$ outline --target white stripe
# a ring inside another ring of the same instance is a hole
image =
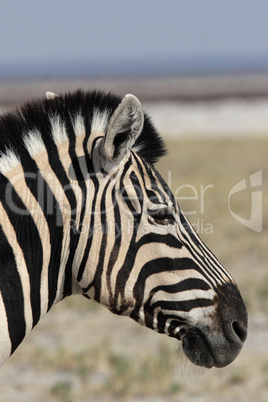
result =
[[[74,120],[73,125],[74,130],[76,137],[85,137],[86,133],[86,130],[83,117],[81,114],[77,114]]]
[[[19,158],[12,149],[7,149],[5,153],[0,157],[0,174],[1,172],[4,176],[5,175],[10,171],[15,169],[20,166],[21,163]]]
[[[56,115],[50,117],[51,129],[53,139],[57,147],[58,146],[68,142],[68,136],[66,130],[66,128],[64,122],[61,121],[60,116]]]
[[[41,133],[37,130],[32,130],[34,131],[29,131],[23,138],[24,144],[29,153],[32,158],[34,158],[34,156],[42,154],[46,149],[45,145],[42,138]]]
[[[76,136],[75,148],[75,152],[77,157],[80,169],[83,175],[85,181],[88,180],[88,173],[87,166],[85,158],[85,153],[83,145],[84,139],[85,139],[86,131],[83,118],[81,115],[77,115],[74,122],[74,129]]]
[[[83,144],[86,134],[86,129],[84,123],[83,117],[79,114],[78,114],[73,122],[73,126],[76,137],[75,146],[75,151],[81,172],[85,181],[89,179],[89,173],[87,167],[85,156],[85,152]],[[74,174],[72,164],[70,166]],[[78,201],[78,206],[80,206],[80,204]]]
[[[91,133],[98,134],[104,134],[106,130],[108,122],[108,111],[106,111],[102,112],[97,109],[94,109],[93,112],[93,116],[91,126]]]
[[[177,292],[176,294],[176,298],[175,300],[179,302],[184,301],[199,299],[208,299],[212,301],[213,299],[216,295],[215,291],[212,289],[207,290],[195,289],[190,289],[192,290],[188,290]],[[154,294],[151,300],[150,306],[151,304],[151,306],[158,301],[174,301],[174,293],[169,293],[168,291],[160,290]],[[177,283],[181,281],[177,278]],[[192,278],[195,279],[194,275]],[[172,284],[176,284],[176,281],[175,283]]]

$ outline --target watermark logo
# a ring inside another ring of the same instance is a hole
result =
[[[191,225],[200,236],[204,234],[209,235],[213,235],[213,225],[205,219],[205,214],[206,210],[205,206],[207,198],[211,197],[211,191],[213,191],[213,184],[205,185],[201,184],[197,187],[190,184],[182,184],[173,191],[174,197],[179,204],[183,202],[188,204],[183,206],[183,212],[187,217],[190,216],[191,221]],[[167,182],[168,186],[172,189],[172,176],[171,171],[168,171],[168,178]]]
[[[236,194],[247,189],[246,179],[244,179],[235,184],[229,192],[228,197],[228,208],[230,213],[238,222],[252,230],[260,233],[262,230],[262,191],[260,188],[262,185],[262,169],[250,175],[250,186],[251,202],[250,217],[249,219],[245,218],[234,212],[231,208],[231,198]]]
[[[87,203],[87,198],[91,193],[90,182],[86,192],[81,189],[79,183],[75,181],[62,185],[56,182],[54,175],[47,174],[45,178],[39,173],[20,173],[9,182],[5,190],[5,197],[6,203],[13,212],[20,215],[31,215],[40,214],[47,217],[53,214],[56,218],[56,225],[59,226],[63,225],[63,219],[71,219],[71,227],[80,232],[82,228],[77,228],[77,207],[81,210],[86,207],[86,212],[95,217],[99,217],[104,214],[113,213],[116,208],[120,208],[120,214],[124,215],[124,208],[126,208],[126,217],[129,213],[129,207],[131,206],[133,215],[142,213],[142,207],[146,209],[146,203],[143,202],[144,197],[143,190],[138,183],[126,185],[117,193],[116,197],[112,197],[109,202],[103,201],[100,206],[102,208],[91,209]],[[248,228],[256,232],[262,232],[262,169],[250,175],[248,179],[244,179],[235,184],[229,192],[227,200],[224,194],[225,210],[227,201],[229,213],[236,221]],[[212,198],[215,191],[213,184],[201,185],[197,187],[190,184],[182,184],[176,188],[173,192],[175,200],[179,203],[183,202],[184,215],[190,216],[191,224],[198,234],[213,234],[213,225],[206,218],[208,206],[207,201]],[[29,186],[28,192],[33,187],[35,191],[31,200],[35,200],[30,207],[23,204],[20,199],[16,191],[17,188],[21,189],[21,181]],[[250,214],[249,218],[235,210],[232,198],[239,193],[243,196],[243,203],[250,199]],[[167,183],[170,189],[172,187],[172,178],[171,171],[169,171]],[[96,231],[97,220],[94,217],[94,231]],[[92,181],[96,180],[95,175],[89,175]],[[101,226],[101,231],[105,232],[106,228]],[[118,228],[113,229],[113,233],[118,232]],[[74,201],[75,196],[79,202],[78,204]],[[243,192],[246,190],[246,198]],[[119,199],[123,202],[118,203]]]

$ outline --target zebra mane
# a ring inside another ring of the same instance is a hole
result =
[[[78,91],[59,96],[52,99],[44,99],[27,103],[11,112],[7,113],[0,117],[0,155],[5,153],[10,150],[19,157],[26,152],[24,142],[25,135],[30,132],[40,132],[45,145],[51,143],[51,119],[57,118],[64,123],[70,141],[71,141],[73,130],[73,121],[79,115],[83,118],[87,138],[94,128],[92,124],[94,117],[96,122],[96,113],[98,117],[98,121],[107,123],[116,108],[123,99],[115,95],[98,91],[85,92],[79,89]],[[144,125],[141,133],[134,145],[133,150],[148,163],[152,164],[156,163],[161,156],[165,154],[165,148],[164,143],[151,122],[147,114],[144,112]]]

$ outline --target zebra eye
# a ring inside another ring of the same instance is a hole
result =
[[[163,208],[159,209],[153,210],[148,209],[148,213],[155,223],[163,225],[173,224],[175,221],[175,219],[173,215],[169,209],[167,208]]]

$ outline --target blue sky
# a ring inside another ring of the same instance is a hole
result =
[[[1,0],[0,29],[0,78],[4,76],[66,74],[75,72],[83,74],[87,72],[104,73],[111,71],[158,71],[184,67],[195,70],[206,68],[210,65],[216,68],[232,62],[243,68],[251,64],[264,68],[268,67],[268,2],[264,0],[112,0]]]

